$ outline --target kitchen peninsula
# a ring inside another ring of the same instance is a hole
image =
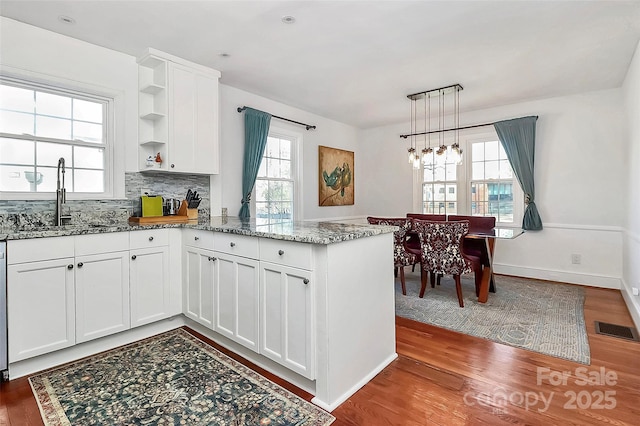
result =
[[[0,238],[8,238],[9,347],[10,379],[184,325],[192,328],[251,361],[315,395],[313,402],[330,411],[334,409],[395,359],[395,317],[393,279],[393,227],[343,224],[328,222],[289,222],[272,225],[259,225],[253,220],[217,217],[191,224],[133,226],[123,222],[0,230]],[[110,258],[112,265],[106,269],[94,268],[102,277],[116,269],[122,277],[122,285],[112,286],[104,280],[94,280],[104,287],[94,290],[98,300],[91,300],[92,290],[85,275],[92,271],[92,262]],[[91,315],[108,305],[111,299],[103,294],[113,287],[116,308],[95,319]],[[42,265],[50,265],[48,282],[60,278],[59,288],[42,288]],[[52,326],[59,323],[60,330],[38,330],[46,322]],[[62,305],[61,310],[52,308],[57,299]],[[103,324],[105,318],[113,319],[110,324]]]

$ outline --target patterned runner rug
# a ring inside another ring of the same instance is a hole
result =
[[[497,293],[490,293],[486,304],[479,303],[475,294],[475,288],[472,274],[461,277],[465,308],[459,308],[453,277],[442,277],[441,285],[431,289],[429,282],[423,299],[419,299],[420,279],[419,272],[411,273],[406,267],[406,278],[407,296],[402,296],[399,279],[396,279],[396,315],[429,324],[504,344],[589,365],[590,361],[590,352],[586,330],[583,309],[585,296],[584,287],[509,276],[496,276]]]
[[[46,425],[238,425],[291,425],[320,426],[329,425],[335,420],[333,416],[256,373],[183,330],[178,329],[114,349],[87,359],[46,371],[29,379]]]

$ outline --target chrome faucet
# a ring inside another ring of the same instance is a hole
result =
[[[58,226],[63,225],[65,220],[70,220],[72,215],[63,215],[62,213],[63,207],[66,202],[66,190],[64,186],[65,160],[62,156],[58,161],[57,170],[57,179],[56,202],[56,206],[55,225]]]

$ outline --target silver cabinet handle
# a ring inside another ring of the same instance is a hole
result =
[[[199,237],[195,236],[197,237],[194,237],[194,240],[197,241],[199,240]]]
[[[208,260],[211,261],[215,261],[218,259],[215,257],[208,257]]]
[[[303,279],[303,283],[306,285],[309,284],[309,279],[305,279],[307,278]]]
[[[136,255],[132,255],[131,258],[132,260],[136,260],[137,256]]]
[[[283,250],[279,250],[278,253],[281,257],[284,253],[284,251]]]
[[[83,266],[83,262],[80,262],[77,264],[78,268],[82,268]]]
[[[151,235],[148,239],[150,242],[153,241],[154,237],[152,236]]]
[[[71,270],[71,268],[72,270],[74,266],[73,264],[69,264],[67,267],[67,269]]]
[[[172,163],[171,166],[171,168],[174,168],[175,166],[176,165]]]
[[[230,245],[230,247],[235,247],[236,244],[233,242],[231,242]]]

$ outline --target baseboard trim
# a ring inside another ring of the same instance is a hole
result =
[[[399,356],[395,352],[392,354],[361,380],[331,403],[328,403],[319,399],[318,397],[314,397],[311,402],[329,412],[334,410],[364,386]]]
[[[640,330],[640,306],[635,303],[633,294],[630,291],[630,286],[623,279],[621,292],[630,314],[637,330]]]
[[[621,290],[621,278],[601,275],[589,274],[584,274],[573,272],[526,267],[496,263],[494,265],[494,271],[499,274],[511,275],[516,276],[561,282],[588,286]]]

